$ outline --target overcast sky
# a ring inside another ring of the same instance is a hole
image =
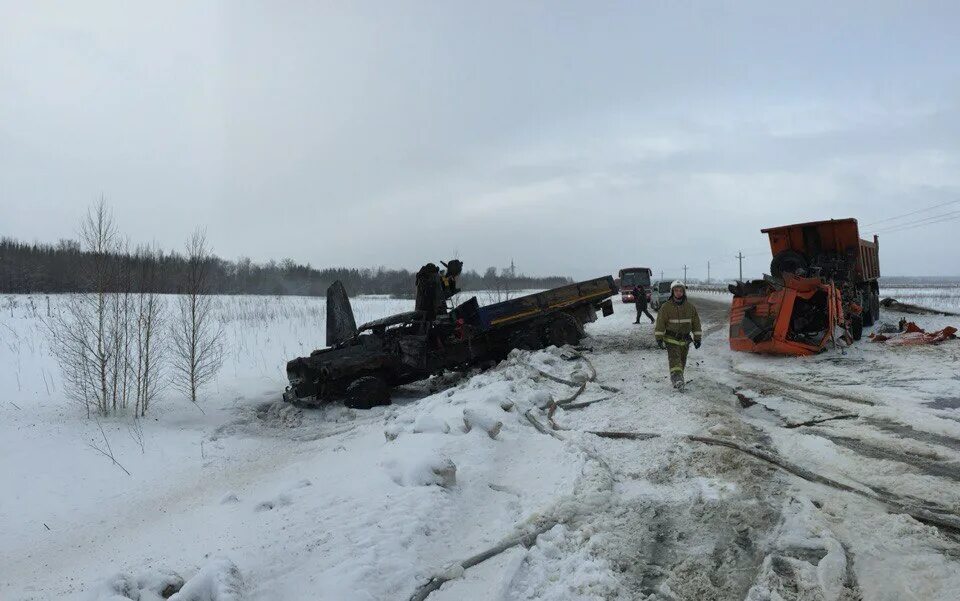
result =
[[[589,277],[613,272],[623,265],[648,265],[666,274],[705,277],[709,259],[715,276],[736,275],[736,252],[744,250],[748,275],[766,270],[770,255],[760,227],[827,218],[857,217],[862,225],[960,198],[960,6],[955,2],[793,2],[392,2],[56,2],[0,0],[0,235],[45,242],[74,236],[80,216],[102,193],[131,240],[179,248],[195,226],[204,225],[216,253],[226,258],[291,259],[316,265],[413,267],[457,255],[472,269],[515,264],[526,273]],[[960,220],[883,234],[896,220],[861,229],[864,235],[881,232],[881,267],[885,275],[960,275]],[[901,220],[960,211],[957,203]]]

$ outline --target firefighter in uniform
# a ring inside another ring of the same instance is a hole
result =
[[[701,323],[697,310],[687,298],[685,286],[680,280],[672,282],[670,300],[664,303],[659,310],[655,326],[655,335],[658,346],[662,349],[666,343],[672,385],[678,389],[682,389],[684,384],[684,370],[691,337],[695,348],[700,348],[702,338]]]

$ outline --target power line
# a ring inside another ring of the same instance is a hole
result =
[[[929,223],[934,223],[943,218],[954,218],[960,215],[960,211],[952,211],[947,213],[931,216],[917,220],[890,226],[878,230],[877,233],[887,233],[901,229],[908,228],[917,225],[921,225]]]
[[[953,200],[913,211],[897,216],[887,218],[863,225],[862,227],[869,227],[880,223],[884,223],[889,221],[906,217],[919,213],[925,212],[933,209],[954,204],[960,203],[960,200]]]
[[[923,223],[917,223],[913,225],[904,227],[897,229],[891,230],[886,232],[886,234],[897,233],[908,230],[926,226],[952,222],[960,220],[960,215],[956,215],[945,219]]]

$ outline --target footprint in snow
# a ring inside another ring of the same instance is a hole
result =
[[[255,513],[256,512],[270,511],[280,507],[291,505],[293,501],[288,495],[278,495],[276,498],[258,503],[254,508]]]

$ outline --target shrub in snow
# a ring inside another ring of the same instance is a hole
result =
[[[240,601],[244,587],[240,572],[233,562],[225,558],[219,558],[213,560],[206,565],[192,578],[184,584],[180,591],[170,597],[170,601]]]

